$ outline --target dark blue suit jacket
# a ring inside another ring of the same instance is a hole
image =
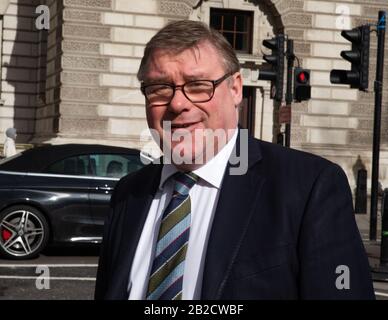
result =
[[[340,167],[320,157],[254,139],[249,137],[249,153],[248,170],[245,175],[229,175],[228,167],[225,175],[209,238],[203,276],[202,299],[373,299],[374,295],[368,262],[354,217],[351,194],[346,176]],[[114,192],[111,202],[111,212],[106,222],[97,277],[95,299],[127,299],[129,274],[136,249],[151,202],[158,188],[162,164],[152,164],[135,173],[121,179]],[[336,273],[337,267],[343,265],[349,268],[349,289],[337,289],[336,279],[343,274]]]

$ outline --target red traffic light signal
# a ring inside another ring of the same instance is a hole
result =
[[[294,100],[298,102],[309,100],[311,97],[310,75],[310,70],[297,67],[297,68],[294,69]]]
[[[309,76],[310,76],[308,72],[305,70],[303,70],[297,73],[297,81],[301,84],[307,84],[309,80]]]

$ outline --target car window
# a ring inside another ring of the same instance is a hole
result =
[[[74,175],[89,175],[89,155],[82,155],[80,156],[75,156],[66,158],[55,163],[50,165],[45,171],[47,173],[57,174]]]
[[[130,173],[138,170],[144,166],[141,162],[139,155],[115,154],[90,154],[90,160],[91,174],[96,176],[103,177],[109,177],[120,178]]]
[[[18,153],[10,157],[5,158],[1,157],[0,158],[0,165],[4,164],[22,155],[22,153]]]

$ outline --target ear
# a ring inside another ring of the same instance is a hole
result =
[[[242,85],[243,85],[241,73],[240,72],[236,72],[236,73],[232,75],[232,80],[230,88],[231,92],[234,102],[235,106],[237,106],[241,103],[242,99]]]

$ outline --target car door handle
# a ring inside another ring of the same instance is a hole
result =
[[[107,186],[106,186],[102,187],[97,187],[98,190],[107,191],[111,191],[115,188]]]

